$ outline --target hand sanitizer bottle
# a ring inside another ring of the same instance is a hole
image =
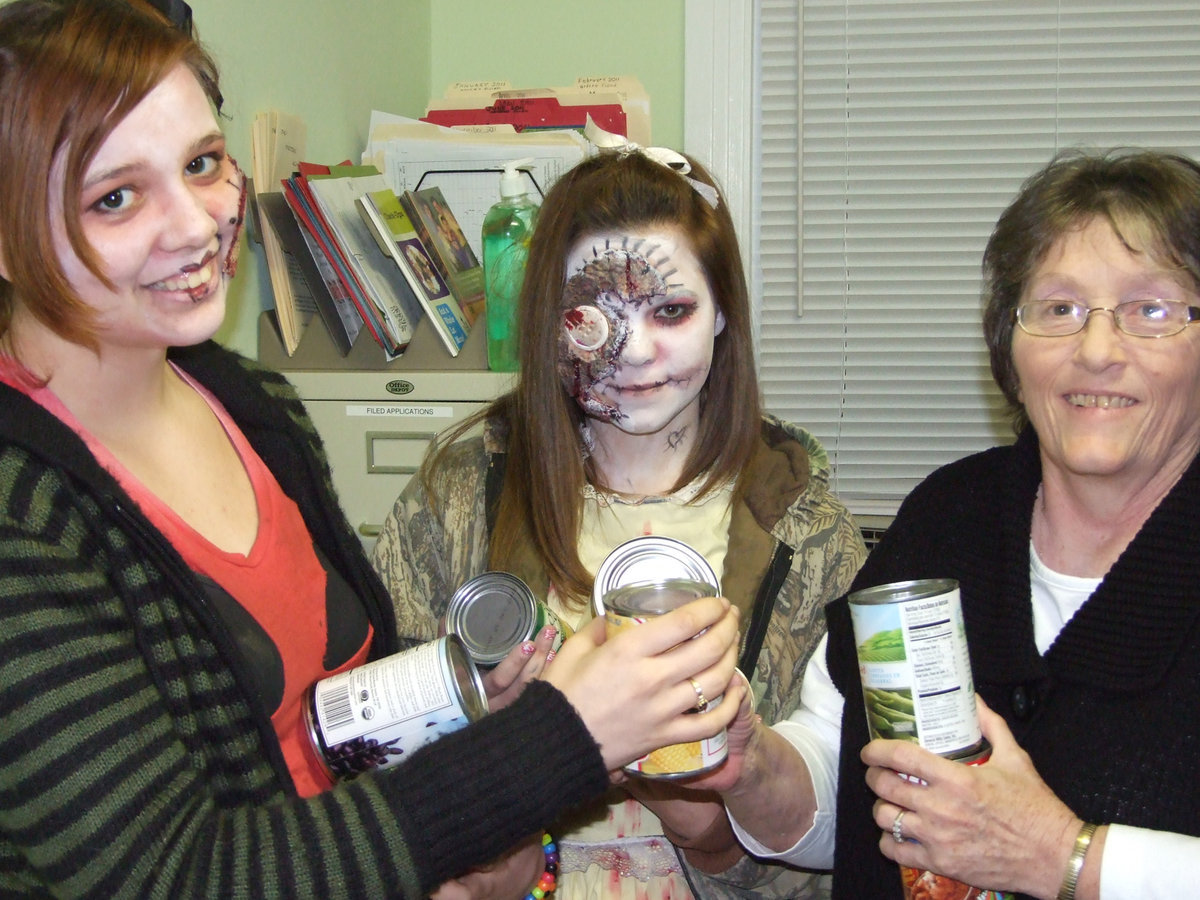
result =
[[[531,237],[536,221],[538,206],[528,194],[521,168],[534,164],[532,157],[514,161],[506,165],[500,180],[500,200],[488,210],[482,226],[482,250],[485,287],[488,367],[496,371],[516,371],[518,367],[518,306]]]

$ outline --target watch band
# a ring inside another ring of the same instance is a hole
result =
[[[1073,850],[1068,860],[1067,866],[1063,881],[1055,900],[1075,900],[1076,890],[1085,857],[1093,836],[1098,826],[1094,824],[1085,822],[1081,828],[1076,838]]]

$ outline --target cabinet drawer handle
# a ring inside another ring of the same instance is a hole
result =
[[[366,444],[367,474],[388,474],[411,475],[418,471],[419,465],[392,465],[376,462],[375,453],[377,440],[395,443],[402,442],[418,445],[422,450],[437,437],[437,432],[415,432],[369,431],[365,434]]]

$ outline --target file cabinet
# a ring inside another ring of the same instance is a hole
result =
[[[260,320],[259,357],[261,363],[280,370],[296,387],[326,447],[336,488],[346,515],[369,549],[400,491],[417,470],[430,443],[436,435],[475,412],[511,387],[514,374],[490,372],[486,367],[485,321],[479,319],[458,358],[449,356],[425,321],[420,324],[406,353],[388,364],[368,335],[361,335],[348,357],[340,357],[319,320],[312,321],[294,357],[286,356],[270,319]]]

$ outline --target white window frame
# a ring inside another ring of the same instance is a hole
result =
[[[744,0],[685,0],[684,75],[684,150],[706,164],[723,189],[739,238],[751,293],[754,331],[757,336],[757,300],[761,278],[759,274],[756,203],[759,192],[757,169],[759,122],[756,51],[757,40],[754,31],[756,1]]]

